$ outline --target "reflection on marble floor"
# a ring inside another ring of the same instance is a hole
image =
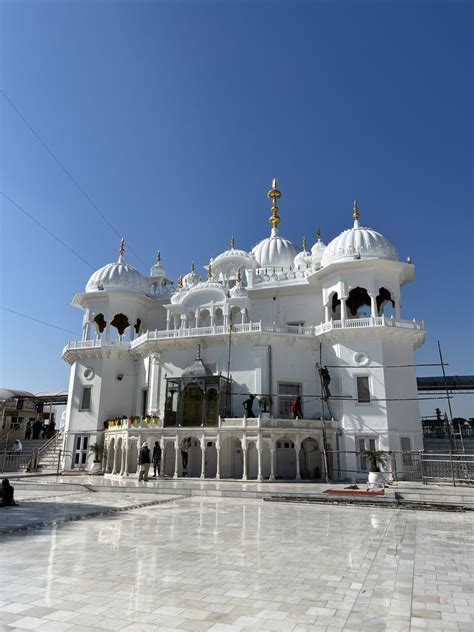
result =
[[[263,503],[259,500],[191,497],[151,507],[47,527],[39,530],[2,536],[0,551],[0,630],[38,629],[48,631],[122,630],[144,632],[155,630],[229,631],[244,630],[401,630],[424,628],[443,630],[472,630],[474,602],[473,559],[474,537],[471,514],[464,514]],[[117,492],[109,495],[119,501]]]

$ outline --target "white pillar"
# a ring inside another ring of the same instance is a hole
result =
[[[341,309],[341,320],[343,323],[346,319],[347,321],[347,312],[346,297],[341,297],[340,301],[341,301],[340,305]]]
[[[217,456],[216,473],[216,477],[215,477],[218,481],[220,478],[220,437],[218,434],[216,441],[215,448],[216,446]]]
[[[276,454],[275,445],[273,439],[270,445],[270,454],[271,458],[270,463],[270,475],[269,480],[274,481],[275,479],[275,458]]]
[[[148,411],[153,415],[158,413],[158,400],[160,384],[159,375],[160,377],[160,358],[159,354],[151,354],[149,357],[149,368],[150,374],[148,377],[149,388],[148,399]]]
[[[243,471],[242,480],[247,480],[247,442],[245,437],[243,437],[241,441],[241,445],[243,458]]]
[[[371,316],[372,318],[376,318],[378,315],[377,304],[376,300],[376,296],[371,294],[370,296],[371,302]]]
[[[201,471],[200,478],[203,479],[205,478],[205,457],[206,443],[204,435],[202,435],[200,440],[201,450]]]
[[[175,443],[175,469],[173,478],[176,479],[178,478],[179,458],[179,440],[178,436],[176,436]]]
[[[397,320],[401,320],[401,303],[400,298],[395,298],[394,301],[395,304],[394,309],[395,313],[395,317]]]
[[[324,305],[325,315],[325,322],[329,322],[330,318],[329,317],[329,305],[327,304]]]
[[[122,451],[122,456],[121,475],[124,476],[128,476],[128,455],[129,451],[128,446],[128,441]]]
[[[111,474],[116,474],[117,458],[117,447],[115,443],[114,444],[114,453],[112,470]]]
[[[244,324],[245,320],[245,308],[240,310],[241,316],[241,324]]]
[[[295,480],[301,480],[300,465],[300,456],[301,444],[299,440],[299,439],[294,442],[295,447],[296,461],[296,475]]]
[[[165,460],[165,453],[166,445],[165,440],[163,435],[160,440],[161,455],[160,472],[160,476],[164,476]]]
[[[262,481],[262,448],[257,447],[257,458],[258,456],[257,465],[258,463],[257,479],[258,481]]]

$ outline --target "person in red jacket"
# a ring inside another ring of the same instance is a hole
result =
[[[292,404],[292,410],[293,418],[296,419],[302,419],[303,417],[302,409],[301,404],[301,396],[298,395]]]

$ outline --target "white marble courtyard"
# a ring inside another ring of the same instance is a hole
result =
[[[153,496],[168,502],[118,511],[151,500],[150,494],[76,491],[53,492],[24,489],[17,495],[23,509],[37,505],[36,514],[46,521],[113,510],[112,513],[0,535],[0,629],[6,631],[32,629],[58,631],[123,630],[141,632],[156,630],[228,631],[249,630],[327,631],[352,630],[473,630],[474,609],[474,535],[472,513],[449,513],[271,503],[257,499]],[[14,509],[1,510],[10,512],[9,525],[15,525]]]

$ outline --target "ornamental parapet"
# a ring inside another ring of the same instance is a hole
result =
[[[341,330],[347,331],[355,329],[370,329],[391,328],[398,331],[415,332],[424,336],[424,321],[394,319],[382,316],[380,317],[367,317],[342,320],[333,320],[313,326],[305,326],[281,325],[273,323],[254,322],[232,325],[231,330],[228,326],[218,325],[203,327],[148,331],[130,342],[106,340],[101,339],[69,342],[64,348],[62,356],[64,360],[70,363],[81,357],[99,357],[105,353],[109,354],[130,351],[140,351],[144,349],[150,350],[149,345],[158,341],[172,344],[176,342],[194,338],[211,337],[241,336],[259,334],[274,336],[288,336],[304,339],[308,337],[316,337]]]

